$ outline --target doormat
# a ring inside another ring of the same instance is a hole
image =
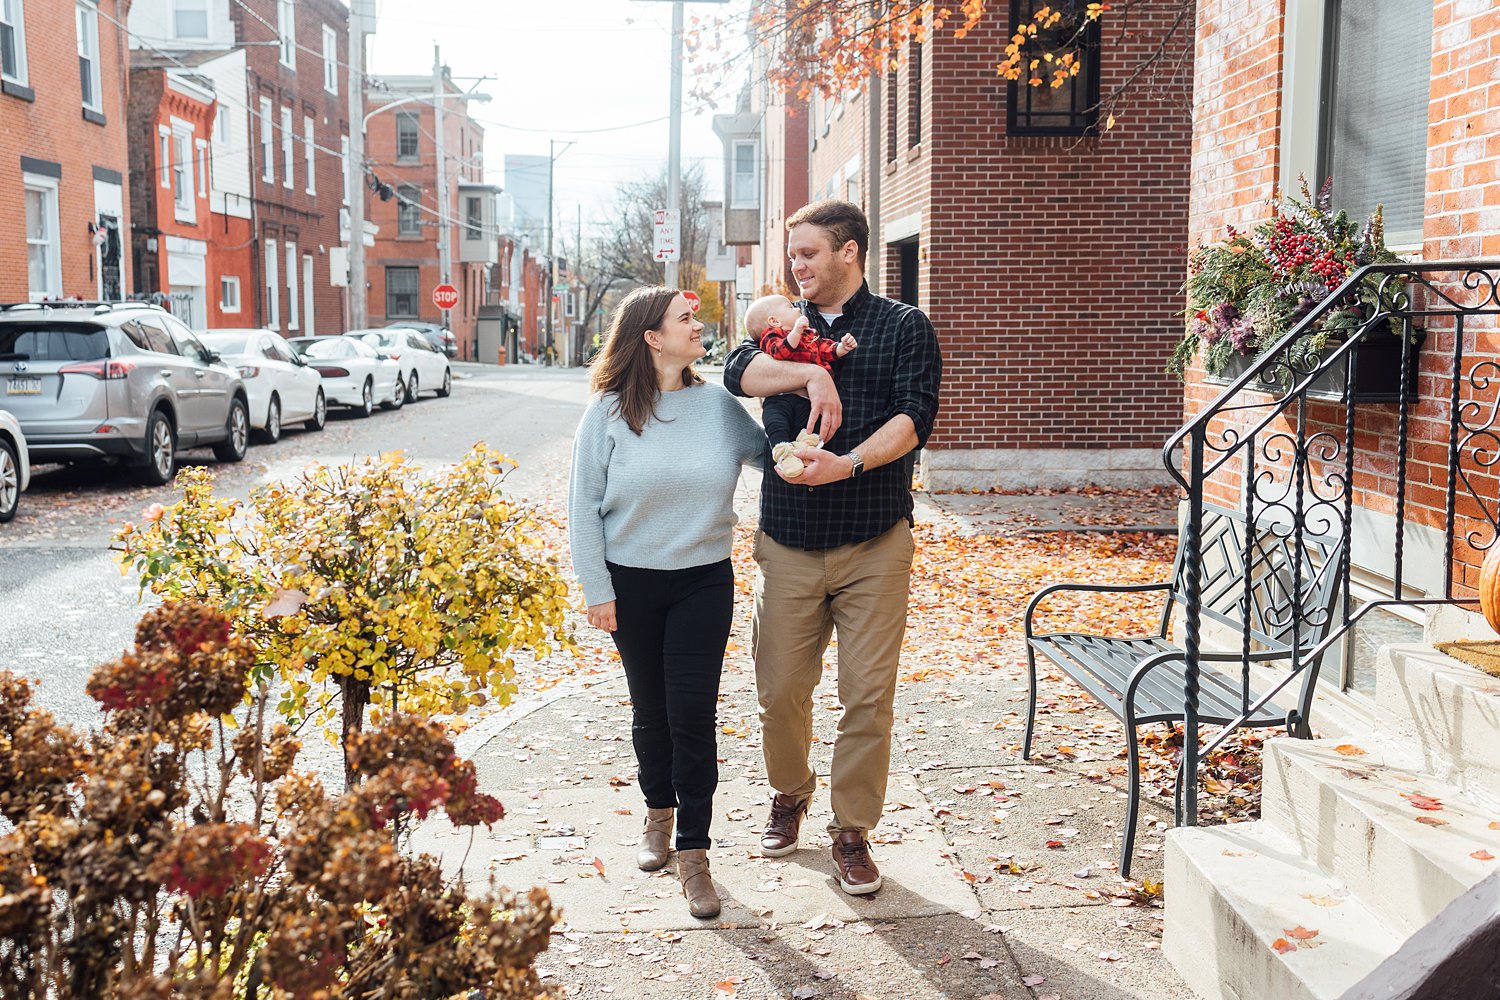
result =
[[[1492,676],[1500,677],[1500,641],[1466,641],[1439,642],[1435,646],[1440,652],[1471,665]]]

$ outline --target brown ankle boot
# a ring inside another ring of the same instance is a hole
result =
[[[721,907],[720,899],[711,877],[708,862],[708,851],[701,849],[678,851],[677,870],[692,915],[699,918],[713,918],[719,915]]]
[[[657,871],[666,866],[669,857],[675,810],[671,808],[658,809],[648,808],[645,826],[641,839],[637,862],[639,869],[643,871]]]

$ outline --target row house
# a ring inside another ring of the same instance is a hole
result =
[[[267,327],[288,336],[340,331],[345,327],[347,270],[341,250],[342,205],[346,205],[348,9],[336,0],[136,0],[129,15],[140,91],[131,101],[133,134],[150,140],[134,153],[142,169],[132,186],[150,194],[150,204],[137,207],[143,233],[136,241],[136,272],[143,291],[159,292],[195,326]]]
[[[437,75],[373,77],[367,96],[366,163],[377,196],[369,199],[368,219],[379,228],[374,246],[366,253],[369,322],[377,326],[404,320],[442,323],[453,331],[462,359],[479,358],[479,313],[494,282],[492,272],[500,260],[500,238],[496,221],[496,199],[501,189],[484,181],[483,130],[467,113],[467,102],[476,98],[454,84],[445,65]],[[453,309],[439,310],[432,291],[446,282],[460,293]]]
[[[490,271],[490,283],[486,297],[486,304],[480,307],[476,360],[485,363],[517,363],[537,356],[545,334],[544,293],[549,284],[549,269],[544,259],[532,253],[528,247],[529,239],[521,235],[503,234],[498,237],[498,262]]]
[[[795,286],[785,268],[783,219],[807,201],[836,197],[861,205],[872,223],[867,275],[873,291],[922,307],[935,324],[945,358],[943,407],[922,461],[922,478],[930,488],[1060,486],[1099,481],[1134,487],[1164,480],[1158,448],[1178,422],[1177,387],[1160,360],[1178,338],[1187,229],[1192,39],[1171,27],[1175,11],[1149,5],[1132,10],[1130,32],[1084,30],[1083,71],[1058,90],[1013,84],[996,75],[996,61],[1017,25],[1030,22],[1044,0],[1020,0],[993,8],[963,40],[944,28],[906,46],[896,69],[870,77],[862,93],[835,101],[816,95],[804,104],[772,96],[765,84],[753,88],[742,110],[718,121],[725,142],[726,242],[760,244],[752,254],[753,282],[760,291]],[[1166,46],[1148,86],[1137,86],[1112,130],[1101,117],[1099,95],[1112,93],[1160,46]],[[1066,38],[1073,29],[1066,20],[1055,31]]]
[[[128,64],[125,24],[130,0],[0,0],[0,127],[8,152],[0,167],[0,301],[34,301],[64,297],[115,300],[132,291],[125,263],[131,221],[125,179],[129,167],[126,88]]]

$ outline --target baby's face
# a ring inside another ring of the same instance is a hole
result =
[[[757,315],[748,317],[752,330],[759,331],[773,325],[787,330],[795,320],[796,311],[789,299],[782,296],[776,296],[759,303],[756,311]]]

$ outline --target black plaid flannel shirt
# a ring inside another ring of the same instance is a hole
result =
[[[843,405],[843,424],[824,448],[840,455],[858,446],[895,415],[905,413],[914,423],[920,447],[925,446],[937,412],[942,363],[936,335],[928,318],[917,308],[875,295],[863,284],[830,326],[809,301],[796,304],[819,334],[836,340],[848,333],[855,337],[859,348],[833,364],[832,375]],[[806,550],[822,550],[881,536],[903,518],[912,521],[911,484],[916,460],[915,450],[886,465],[867,470],[862,476],[811,488],[782,481],[766,459],[759,526],[779,544]],[[777,397],[767,408],[767,429],[773,443],[791,438],[804,426],[811,408],[802,397]],[[739,380],[759,348],[754,330],[728,357],[722,381],[733,394],[744,396]]]

